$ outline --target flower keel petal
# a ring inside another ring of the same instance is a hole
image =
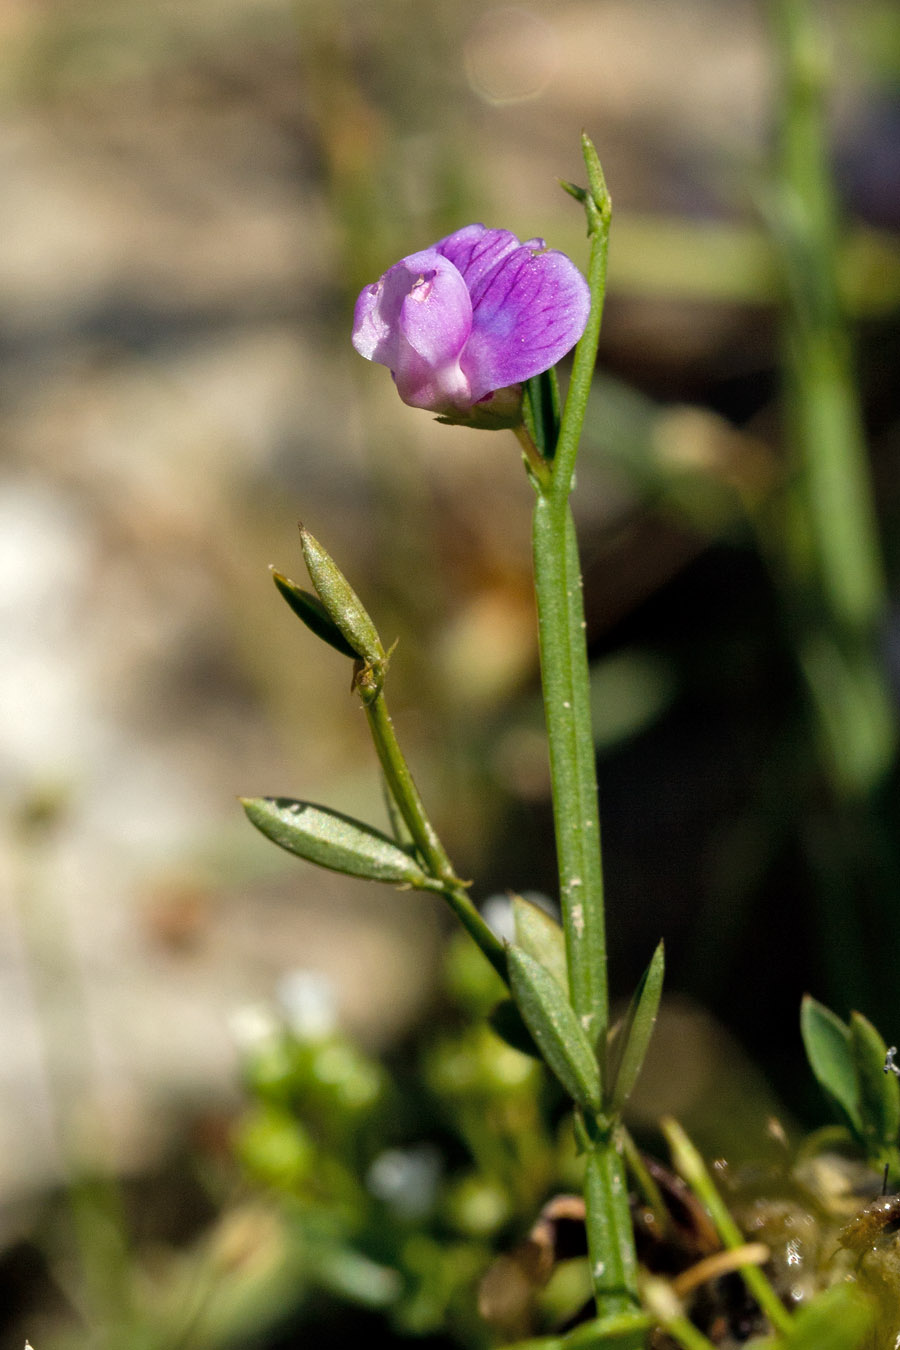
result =
[[[471,331],[472,311],[468,288],[455,266],[434,249],[414,254],[392,267],[375,285],[364,288],[357,302],[354,321],[353,344],[364,357],[390,367],[403,402],[441,412],[469,406],[473,400],[458,361]]]

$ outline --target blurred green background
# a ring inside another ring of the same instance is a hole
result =
[[[579,133],[586,128],[599,149],[615,204],[608,303],[576,503],[585,566],[615,991],[629,990],[661,934],[668,947],[670,1003],[634,1114],[638,1132],[674,1109],[710,1148],[751,1155],[770,1109],[817,1121],[796,1031],[801,992],[871,1015],[889,1042],[899,1039],[900,884],[895,745],[900,646],[896,606],[900,495],[900,19],[888,0],[839,0],[821,8],[821,46],[791,0],[765,7],[736,0],[607,0],[522,4],[240,0],[1,0],[0,515],[2,894],[0,917],[0,1276],[9,1334],[36,1345],[98,1344],[68,1243],[88,1267],[165,1265],[211,1228],[220,1237],[245,1195],[228,1139],[242,1103],[240,1029],[292,971],[319,971],[330,980],[341,1027],[369,1053],[396,1057],[442,1021],[445,921],[429,900],[362,885],[280,857],[246,826],[236,795],[286,792],[383,824],[378,776],[341,662],[292,621],[266,574],[271,563],[300,580],[299,517],[343,565],[390,643],[392,705],[404,746],[457,869],[480,899],[509,888],[552,893],[555,873],[530,586],[529,490],[512,437],[442,427],[399,403],[384,372],[364,364],[348,345],[354,295],[395,260],[474,219],[546,239],[585,265],[584,221],[556,180],[580,180]],[[129,1257],[107,1192],[80,1202],[80,1182],[98,1172],[123,1178],[137,1222]],[[267,1344],[224,1315],[216,1333],[134,1331],[128,1344]],[[248,1250],[265,1247],[265,1206]],[[119,1256],[97,1256],[101,1229]]]

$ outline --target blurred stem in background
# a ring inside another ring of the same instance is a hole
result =
[[[810,0],[773,0],[769,10],[781,75],[781,116],[776,152],[772,228],[784,285],[783,366],[789,457],[787,490],[774,506],[781,518],[763,522],[763,546],[776,557],[791,635],[811,703],[815,734],[831,791],[832,805],[821,828],[812,827],[808,848],[824,909],[825,956],[832,989],[844,1002],[855,1003],[870,989],[872,948],[865,939],[875,918],[879,944],[890,934],[898,940],[894,884],[888,884],[886,835],[878,839],[877,801],[895,761],[898,725],[882,657],[887,595],[853,353],[839,281],[840,226],[829,156],[826,103],[830,80],[829,47]],[[867,890],[872,913],[865,913],[863,898]]]
[[[65,1193],[69,1221],[60,1246],[74,1249],[74,1263],[64,1252],[55,1269],[65,1292],[80,1313],[84,1330],[98,1350],[110,1350],[137,1329],[128,1246],[119,1190],[110,1159],[106,1126],[97,1105],[91,1054],[92,1037],[77,946],[67,913],[58,896],[58,878],[52,865],[57,828],[67,807],[59,791],[43,791],[22,802],[13,823],[16,870],[14,885],[18,924],[37,1023],[48,1123]],[[25,1108],[33,1116],[39,1112],[33,1103]]]
[[[351,306],[362,287],[381,273],[384,258],[403,251],[410,233],[421,231],[423,237],[438,236],[455,228],[469,198],[472,156],[460,150],[458,103],[452,78],[448,78],[447,51],[459,48],[466,7],[430,11],[428,22],[416,28],[415,61],[408,60],[408,8],[397,0],[381,4],[369,20],[347,0],[327,6],[296,0],[295,11],[303,88],[321,162],[322,175],[339,237],[340,265],[336,270]]]
[[[788,501],[788,541],[793,567],[811,614],[819,613],[818,630],[827,630],[827,653],[814,638],[803,653],[803,665],[817,710],[834,786],[842,798],[868,793],[880,782],[892,762],[896,738],[893,712],[876,647],[888,606],[852,350],[838,284],[838,218],[828,157],[825,106],[829,69],[827,43],[806,0],[778,0],[773,9],[783,79],[783,117],[776,163],[778,200],[776,229],[788,299],[784,327],[784,365],[789,435],[797,460],[794,490]]]

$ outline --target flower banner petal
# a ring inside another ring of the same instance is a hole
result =
[[[438,242],[435,249],[454,264],[462,276],[471,294],[483,278],[489,273],[508,255],[520,247],[520,243],[516,236],[507,230],[489,228],[481,224],[471,224]]]

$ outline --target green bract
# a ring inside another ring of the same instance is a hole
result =
[[[307,567],[317,593],[329,618],[358,657],[372,667],[381,666],[385,660],[385,652],[374,624],[356,593],[331,557],[318,541],[301,525],[300,529],[301,543]]]
[[[634,1086],[643,1064],[656,1021],[662,991],[664,972],[664,945],[660,942],[643,977],[634,994],[624,1021],[617,1030],[611,1049],[609,1064],[609,1078],[611,1086],[610,1109],[616,1113],[621,1111]]]
[[[520,948],[513,946],[508,949],[507,962],[512,992],[526,1025],[548,1065],[576,1103],[596,1113],[601,1109],[601,1091],[599,1069],[588,1039],[558,982],[540,963]]]

